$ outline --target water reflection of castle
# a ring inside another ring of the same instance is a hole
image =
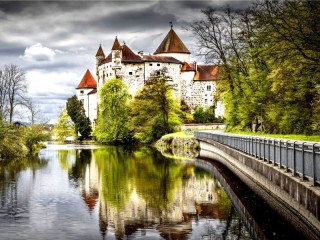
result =
[[[199,217],[199,215],[214,218],[218,217],[220,211],[214,206],[218,201],[218,182],[214,179],[204,176],[200,179],[191,173],[184,179],[180,181],[175,189],[174,199],[167,204],[164,210],[149,205],[147,201],[138,194],[135,188],[133,188],[129,198],[123,208],[119,208],[108,205],[102,194],[100,194],[103,187],[100,180],[99,171],[98,167],[93,156],[92,161],[85,165],[83,170],[84,175],[79,186],[83,198],[90,212],[99,205],[99,225],[101,233],[105,236],[107,229],[113,229],[116,237],[120,238],[131,235],[138,230],[143,234],[145,229],[149,226],[156,225],[161,236],[167,239],[169,235],[177,239],[182,239],[192,231],[192,224],[191,220]]]

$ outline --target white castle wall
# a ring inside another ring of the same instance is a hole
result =
[[[156,55],[158,56],[173,57],[182,62],[190,62],[190,54],[188,53],[157,53]]]
[[[84,89],[77,89],[76,91],[76,95],[79,101],[80,100],[82,102],[85,110],[86,116],[89,117],[91,123],[95,123],[94,122],[97,118],[97,93],[88,95],[88,93],[92,91],[94,89],[92,88],[86,88]]]

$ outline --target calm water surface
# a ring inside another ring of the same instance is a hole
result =
[[[264,226],[257,227],[253,230],[242,216],[249,213],[239,211],[243,205],[236,200],[232,200],[227,196],[232,196],[232,192],[220,176],[216,178],[211,170],[192,161],[173,160],[164,157],[159,153],[146,148],[135,151],[127,151],[118,147],[106,147],[63,145],[49,145],[47,149],[42,150],[38,158],[33,159],[0,167],[0,239],[211,239],[254,239],[253,231],[267,232],[271,230],[271,235],[283,234]]]

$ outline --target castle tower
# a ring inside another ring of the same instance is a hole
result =
[[[189,62],[190,60],[190,52],[179,37],[178,36],[173,29],[171,24],[171,28],[170,30],[155,52],[154,51],[154,55],[162,56],[166,56],[173,57],[182,62]]]
[[[77,86],[76,90],[76,94],[79,101],[81,101],[84,107],[86,115],[90,120],[92,124],[96,119],[97,117],[97,93],[96,95],[97,89],[97,83],[93,76],[92,75],[89,70],[87,70],[78,86]]]
[[[121,68],[121,67],[120,63],[121,65],[122,53],[122,48],[117,38],[116,36],[116,38],[113,45],[111,51],[112,49],[112,64],[113,62],[112,66],[115,70],[117,68]]]
[[[96,74],[98,77],[98,67],[105,58],[105,55],[101,46],[101,43],[96,54]]]

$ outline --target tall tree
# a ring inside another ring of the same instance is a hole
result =
[[[63,108],[60,113],[58,118],[57,122],[54,127],[54,133],[58,140],[58,141],[62,141],[66,140],[66,137],[71,136],[75,138],[77,134],[76,133],[74,124],[67,112],[66,108]]]
[[[99,113],[98,120],[93,133],[99,142],[105,143],[118,144],[122,144],[130,141],[130,134],[128,126],[128,108],[127,104],[131,96],[128,91],[128,87],[121,80],[117,79],[110,79],[100,90],[100,96]]]
[[[179,106],[176,99],[173,98],[173,86],[169,83],[171,79],[167,74],[167,69],[164,68],[159,71],[155,71],[151,73],[149,78],[141,91],[137,93],[130,105],[131,113],[131,127],[134,132],[135,138],[143,142],[151,142],[160,138],[162,135],[176,131],[176,127],[180,125],[181,121],[179,116],[180,112]]]
[[[12,123],[15,107],[24,103],[26,98],[27,88],[27,84],[24,71],[21,70],[18,66],[14,65],[5,65],[2,71],[1,78],[1,87],[2,89],[0,93],[1,101],[0,105],[1,115],[2,119],[8,110],[8,114],[9,122]]]
[[[79,140],[80,138],[80,140],[88,138],[90,135],[92,130],[91,127],[90,119],[85,115],[85,110],[83,105],[81,101],[79,101],[75,94],[74,96],[70,97],[67,102],[66,107],[68,114],[71,118],[75,125],[75,128],[76,132],[80,134]]]
[[[227,7],[203,10],[204,18],[191,24],[190,28],[198,39],[200,53],[205,56],[207,61],[215,62],[221,64],[220,80],[217,87],[221,92],[221,97],[226,107],[226,119],[227,129],[250,129],[253,121],[263,123],[266,131],[278,133],[309,133],[320,130],[317,123],[320,117],[317,108],[317,87],[320,83],[319,32],[320,5],[311,1],[274,1],[264,0],[256,3],[243,10],[232,10]]]

